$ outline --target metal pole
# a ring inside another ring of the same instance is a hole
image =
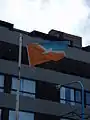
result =
[[[82,83],[80,82],[82,81],[77,82],[81,85],[82,91],[82,120],[84,120],[84,87]]]
[[[84,87],[81,81],[74,81],[76,82],[66,83],[68,84],[59,85],[56,87],[61,88],[61,86],[63,86],[72,84],[79,83],[80,87],[81,85],[82,93],[82,103],[81,112],[82,120],[84,120]]]
[[[21,74],[20,73],[21,68],[21,64],[22,50],[22,34],[20,34],[19,41],[19,53],[18,66],[18,76],[17,83],[17,87],[16,100],[16,120],[19,120],[19,97],[20,83],[20,78]]]

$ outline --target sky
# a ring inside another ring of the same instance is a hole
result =
[[[77,35],[82,37],[82,42],[83,46],[90,45],[90,33],[89,35],[90,29],[90,0],[0,0],[0,19],[14,24],[15,29],[16,28],[30,32],[34,30],[36,30],[47,33],[49,32],[49,30],[53,29],[57,30],[71,34]]]

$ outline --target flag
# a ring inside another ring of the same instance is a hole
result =
[[[50,42],[48,43],[41,43],[43,44],[37,43],[32,43],[27,45],[27,49],[29,61],[30,65],[34,66],[40,64],[51,61],[58,61],[64,58],[65,56],[65,54],[64,49],[65,49],[67,45],[66,44],[62,44],[62,45],[56,42]]]

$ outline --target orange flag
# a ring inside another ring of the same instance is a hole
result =
[[[40,45],[35,43],[34,43],[27,45],[28,56],[30,65],[34,66],[40,64],[53,60],[51,61],[57,61],[64,58],[65,56],[64,52],[57,52],[51,51],[45,52],[47,51],[43,48],[44,47]]]

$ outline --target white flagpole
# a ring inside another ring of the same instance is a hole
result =
[[[21,72],[20,74],[21,68],[21,64],[22,50],[22,34],[20,34],[19,39],[19,52],[18,65],[18,75],[17,84],[17,88],[16,101],[16,120],[19,120],[19,96],[20,86],[20,82]]]

